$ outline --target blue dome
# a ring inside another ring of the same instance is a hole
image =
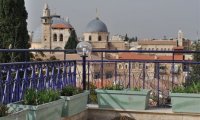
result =
[[[34,30],[36,31],[33,31],[32,43],[33,42],[41,42],[42,38],[42,26],[41,25],[39,26]]]
[[[90,33],[95,32],[108,32],[107,27],[101,20],[98,19],[100,18],[97,18],[89,22],[86,28],[86,32],[90,32],[88,33],[92,32]]]

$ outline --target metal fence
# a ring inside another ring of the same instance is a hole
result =
[[[25,92],[27,88],[33,88],[38,90],[49,89],[55,89],[59,90],[64,86],[69,85],[67,84],[75,85],[76,83],[76,61],[53,61],[49,62],[34,62],[14,63],[1,63],[0,66],[0,99],[1,103],[7,104],[8,103],[18,101],[22,99]]]
[[[174,59],[175,54],[185,54],[200,53],[200,51],[155,51],[133,50],[132,51],[126,50],[93,50],[92,52],[99,55],[99,59],[87,60],[86,65],[87,78],[86,79],[88,83],[92,83],[99,88],[111,85],[119,84],[126,88],[135,88],[150,89],[157,95],[155,95],[158,102],[157,105],[162,105],[162,99],[167,98],[169,93],[172,89],[175,86],[183,83],[187,80],[191,65],[196,64],[200,64],[200,62],[196,62],[189,60],[176,60]],[[63,53],[63,61],[36,62],[10,63],[4,63],[0,64],[0,101],[3,103],[8,103],[20,100],[22,99],[24,92],[27,88],[45,89],[46,88],[59,89],[66,85],[71,84],[82,87],[82,60],[68,60],[66,53],[76,52],[73,50],[19,50],[1,50],[0,48],[0,52],[48,52],[55,53],[59,52]],[[105,59],[105,53],[123,53],[126,52],[133,53],[131,52],[140,53],[150,54],[159,53],[166,53],[170,54],[173,58],[172,60],[129,60],[109,59]],[[180,65],[177,71],[176,69],[176,65]],[[167,69],[163,68],[168,65]],[[88,89],[91,86],[87,85]]]

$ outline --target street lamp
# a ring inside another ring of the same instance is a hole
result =
[[[76,48],[77,54],[79,54],[82,58],[82,63],[83,61],[82,66],[82,74],[83,86],[83,90],[86,90],[86,56],[87,58],[90,54],[92,50],[92,47],[90,43],[83,41],[79,43]]]

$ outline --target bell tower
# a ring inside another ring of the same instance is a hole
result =
[[[52,18],[50,14],[50,10],[47,3],[44,5],[43,11],[42,18],[41,16],[42,24],[42,32],[43,36],[42,41],[43,45],[42,48],[47,49],[51,49],[51,26]]]

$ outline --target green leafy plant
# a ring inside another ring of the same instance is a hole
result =
[[[187,86],[178,86],[172,89],[174,90],[171,92],[181,93],[200,93],[200,82],[191,82],[193,83]]]
[[[69,85],[65,87],[61,90],[61,96],[72,96],[76,94],[82,93],[84,91],[80,88],[75,87],[73,86]]]
[[[54,101],[59,99],[59,92],[57,91],[51,90],[51,89],[39,91],[37,91],[34,89],[28,89],[25,94],[24,97],[24,101],[22,102],[26,105],[37,105],[46,103]]]
[[[0,104],[0,117],[2,117],[8,115],[8,107],[6,105],[2,104]]]

